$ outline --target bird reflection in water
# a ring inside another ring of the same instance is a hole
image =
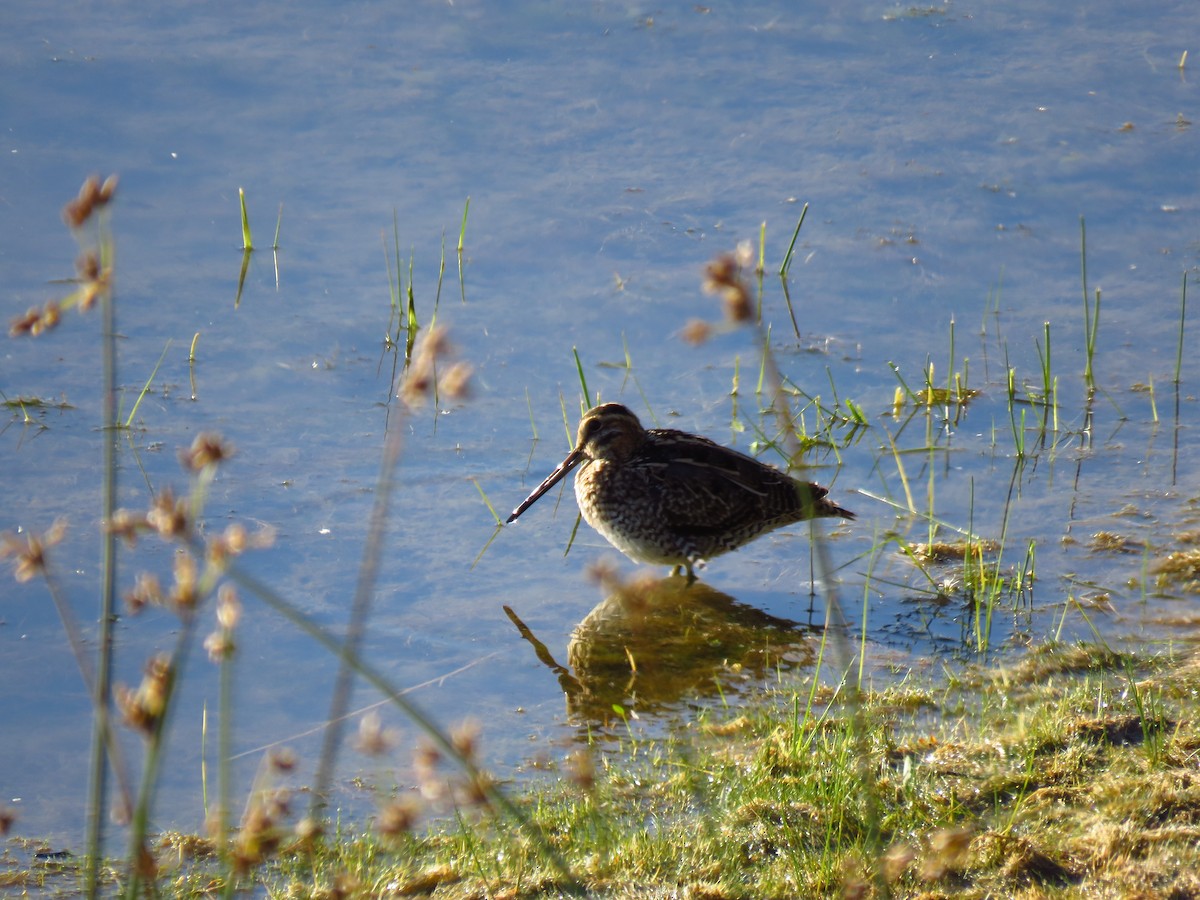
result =
[[[575,627],[567,647],[567,666],[562,666],[509,606],[504,609],[541,661],[556,674],[566,696],[568,713],[573,720],[606,723],[618,716],[614,708],[645,714],[737,689],[738,681],[762,679],[782,666],[793,668],[809,665],[815,660],[814,628],[757,610],[699,581],[690,585],[683,575],[660,578],[644,576],[621,582],[606,568],[596,575],[607,596]]]

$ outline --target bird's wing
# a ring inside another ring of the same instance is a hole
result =
[[[664,519],[674,528],[683,533],[705,534],[722,533],[732,524],[757,519],[767,519],[784,510],[795,508],[797,483],[785,474],[753,458],[721,446],[705,438],[680,432],[671,432],[673,440],[664,444],[663,452],[646,467],[647,477],[660,500]]]

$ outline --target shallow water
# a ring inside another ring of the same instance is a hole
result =
[[[10,318],[62,291],[75,251],[58,211],[88,171],[121,174],[116,217],[121,368],[126,411],[168,347],[122,455],[122,506],[144,506],[151,490],[183,482],[175,454],[201,430],[219,429],[239,450],[210,493],[209,525],[270,523],[278,539],[245,564],[330,629],[345,624],[392,404],[387,252],[411,253],[418,316],[430,320],[444,235],[447,267],[436,315],[475,370],[470,400],[409,417],[389,538],[366,643],[367,656],[445,723],[480,720],[486,762],[508,775],[578,739],[675,726],[770,679],[808,675],[824,605],[813,599],[805,528],[769,536],[704,571],[724,610],[685,610],[723,651],[719,657],[669,647],[658,659],[701,663],[676,677],[629,683],[604,668],[583,705],[514,625],[507,606],[562,668],[593,656],[569,651],[573,631],[606,596],[583,571],[616,554],[584,526],[564,556],[575,516],[572,497],[552,492],[499,537],[475,481],[503,515],[565,455],[580,397],[574,346],[593,394],[626,402],[647,420],[749,448],[758,416],[756,343],[748,332],[723,333],[698,349],[678,338],[688,318],[719,318],[718,304],[699,290],[704,263],[767,226],[768,267],[781,260],[804,202],[810,204],[789,279],[801,335],[797,339],[775,280],[764,280],[764,315],[784,374],[826,405],[849,398],[867,412],[871,428],[838,452],[813,452],[811,474],[860,516],[828,541],[847,614],[874,671],[978,658],[980,622],[953,583],[954,564],[929,569],[948,589],[942,598],[885,537],[927,538],[929,520],[896,511],[906,492],[887,435],[894,436],[917,510],[935,515],[945,540],[960,528],[1000,542],[1005,572],[1036,546],[1036,580],[1015,611],[1005,603],[986,633],[991,650],[1059,637],[1141,642],[1194,640],[1195,598],[1177,588],[1155,591],[1145,569],[1196,527],[1195,374],[1185,354],[1177,419],[1174,376],[1183,274],[1197,265],[1196,79],[1176,65],[1198,16],[1187,2],[1131,12],[1122,4],[956,4],[925,10],[853,3],[829,12],[762,4],[752,13],[682,4],[659,8],[461,3],[249,9],[232,22],[222,9],[77,11],[52,2],[9,11],[1,53],[0,107],[6,111],[1,250]],[[49,337],[2,344],[0,391],[66,405],[6,419],[3,528],[40,530],[66,515],[71,529],[51,559],[88,632],[95,615],[100,487],[98,318],[72,315]],[[1,700],[0,800],[19,812],[17,830],[79,846],[86,775],[88,701],[42,584],[0,585]],[[237,752],[244,786],[266,745],[294,746],[310,778],[336,663],[248,596],[240,638]],[[200,827],[203,710],[216,708],[216,673],[198,648],[189,663],[157,825]],[[1049,321],[1060,426],[1018,461],[1006,393],[1006,367],[1034,386]],[[898,372],[915,389],[930,358],[939,383],[968,356],[968,385],[984,393],[956,415],[890,418]],[[400,717],[384,713],[402,741],[387,765],[343,755],[340,802],[357,814],[372,804],[349,780],[407,785],[413,735]],[[174,642],[174,620],[155,612],[120,621],[119,680],[136,683],[146,656]],[[1103,289],[1094,397],[1087,420],[1079,216],[1087,218],[1088,286]],[[239,301],[238,187],[245,187],[257,244]],[[141,568],[168,574],[172,550],[147,542],[121,564],[125,587]],[[470,196],[462,303],[454,250],[466,197]],[[591,647],[629,643],[641,627],[592,634]],[[1098,549],[1091,535],[1107,530],[1129,537],[1125,550]],[[187,350],[197,332],[196,400],[191,399]],[[282,203],[278,262],[267,247]],[[355,708],[379,699],[363,687]]]

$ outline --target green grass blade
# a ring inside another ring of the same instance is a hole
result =
[[[807,202],[802,207],[801,213],[779,271],[780,276],[786,278],[788,272],[790,267],[796,242],[807,213],[809,206]]]
[[[472,477],[471,480],[475,485],[486,506],[493,516],[497,525],[503,525],[503,520],[496,510],[479,482],[477,478]]]
[[[241,224],[243,243],[243,249],[247,251],[254,249],[250,226],[249,222],[244,190],[240,187],[238,188],[241,218]]]
[[[591,409],[594,405],[587,385],[586,378],[582,364],[576,347],[573,346],[572,350],[583,395],[584,405],[584,410]]]
[[[172,343],[172,339],[168,339],[163,351],[158,360],[149,377],[143,386],[124,424],[125,429],[130,428],[141,402],[149,391],[155,377]]]
[[[460,287],[461,301],[465,303],[464,253],[465,237],[470,201],[470,197],[468,196],[464,205],[464,210],[462,219],[457,247],[457,255],[458,271]]]

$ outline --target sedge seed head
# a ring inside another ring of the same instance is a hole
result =
[[[456,362],[441,377],[439,384],[441,394],[450,399],[465,399],[469,393],[469,387],[472,369],[469,364],[462,362]]]
[[[411,832],[415,826],[421,811],[421,805],[418,799],[409,795],[391,800],[380,809],[376,824],[376,829],[380,835],[393,839]]]
[[[46,567],[45,549],[62,541],[67,526],[65,520],[60,518],[54,522],[50,529],[41,534],[26,534],[24,539],[8,531],[0,536],[0,558],[12,558],[14,562],[14,576],[17,581],[24,583],[43,573]]]
[[[718,256],[709,262],[705,270],[704,290],[709,293],[718,293],[723,289],[736,281],[738,276],[738,263],[732,254],[726,253]]]
[[[728,321],[735,323],[741,323],[753,320],[753,306],[749,294],[744,284],[740,282],[727,288],[722,293],[722,299],[725,316]]]
[[[172,673],[170,658],[164,654],[159,654],[148,661],[141,684],[135,691],[124,685],[117,685],[114,690],[116,705],[127,725],[147,737],[154,731],[166,708],[167,693]]]
[[[218,434],[210,432],[198,434],[189,449],[180,452],[180,459],[185,469],[194,472],[198,472],[210,466],[214,466],[230,458],[234,452],[233,448]]]
[[[15,337],[25,334],[32,334],[35,325],[40,321],[41,315],[41,310],[37,307],[30,307],[24,314],[15,318],[10,321],[10,336]]]
[[[297,839],[303,847],[311,847],[323,832],[322,826],[318,820],[310,816],[305,816],[296,823],[294,830],[295,835]]]
[[[30,330],[31,335],[36,337],[45,332],[52,329],[58,325],[61,319],[61,307],[59,303],[55,301],[50,301],[44,306],[38,319],[32,326]]]
[[[452,730],[450,736],[453,745],[466,759],[473,759],[478,749],[478,742],[481,729],[478,720],[469,717]]]
[[[236,588],[232,584],[226,583],[221,585],[218,594],[218,600],[216,612],[218,623],[224,631],[234,631],[240,619],[242,608]]]
[[[373,711],[368,713],[360,720],[356,744],[357,749],[366,756],[382,756],[390,750],[394,743],[394,736],[392,732],[384,728],[378,712]]]
[[[199,601],[198,585],[199,569],[197,562],[190,552],[181,550],[176,553],[174,561],[174,574],[175,582],[168,602],[177,612],[188,613],[194,610]]]
[[[137,575],[134,587],[125,597],[127,607],[131,614],[137,614],[147,606],[162,606],[164,602],[161,586],[157,577],[151,573],[143,572]]]
[[[63,219],[71,229],[78,229],[88,221],[101,198],[101,184],[98,176],[92,174],[85,181],[81,187],[77,197],[67,203],[63,210]]]
[[[681,336],[685,342],[694,346],[705,343],[710,337],[712,333],[712,327],[709,322],[699,319],[692,319],[687,322],[682,331]]]
[[[211,633],[204,638],[203,647],[212,663],[219,664],[231,658],[236,650],[236,645],[230,633],[222,629]]]
[[[293,749],[286,747],[282,747],[271,752],[268,756],[269,763],[274,770],[281,773],[289,773],[294,771],[298,765],[298,757]]]
[[[166,487],[155,496],[151,507],[146,516],[147,523],[165,539],[171,539],[187,532],[189,527],[188,505],[185,498],[176,499],[170,487]]]
[[[567,759],[567,769],[570,780],[587,792],[591,792],[595,785],[595,767],[592,755],[583,749],[578,749]]]
[[[109,532],[118,536],[125,542],[128,547],[133,547],[140,532],[150,529],[150,525],[145,515],[137,514],[125,509],[118,509],[107,523],[107,528]]]
[[[97,198],[97,204],[102,206],[108,204],[114,197],[119,180],[117,174],[112,174],[108,176],[100,187]]]
[[[89,282],[98,280],[100,275],[100,264],[99,259],[95,251],[90,249],[83,252],[76,260],[76,269],[80,281]]]

